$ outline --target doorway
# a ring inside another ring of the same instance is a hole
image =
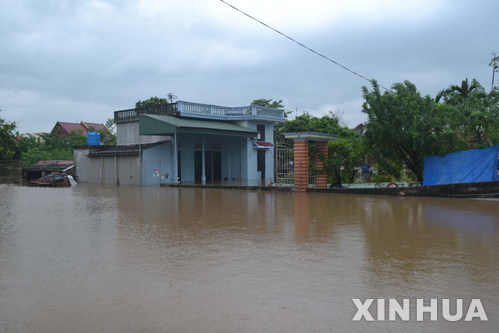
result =
[[[221,151],[205,151],[205,162],[206,182],[211,184],[216,183],[220,183],[222,178],[222,172]],[[202,184],[202,151],[194,151],[194,160],[195,184]]]
[[[261,172],[261,179],[264,180],[265,180],[266,177],[265,172],[266,166],[265,159],[265,155],[266,151],[264,150],[257,150],[257,171]]]

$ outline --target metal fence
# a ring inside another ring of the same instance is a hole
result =
[[[275,162],[275,172],[276,184],[282,186],[294,186],[294,152],[292,144],[280,143],[276,143]],[[309,187],[315,187],[316,172],[315,163],[315,150],[312,145],[309,149]]]
[[[275,156],[276,182],[278,185],[287,186],[293,186],[294,182],[294,167],[293,163],[294,157],[293,146],[288,144],[282,143],[277,143],[276,146]]]

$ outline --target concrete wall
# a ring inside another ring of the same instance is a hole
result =
[[[173,183],[173,164],[172,145],[170,141],[163,144],[143,150],[143,185],[152,185],[164,183]]]
[[[82,183],[105,184],[139,185],[142,183],[142,173],[141,162],[139,156],[119,156],[91,157],[87,156],[89,152],[88,148],[84,149],[74,149],[74,155],[77,181]]]
[[[133,121],[118,123],[116,125],[117,145],[143,144],[159,142],[160,141],[171,140],[171,136],[145,136],[147,135],[139,136],[139,121],[138,121]]]
[[[181,167],[182,169],[180,182],[190,184],[194,183],[194,147],[197,143],[201,144],[202,141],[201,136],[192,136],[178,135],[177,138],[178,147],[181,152],[180,161]]]
[[[242,166],[243,165],[242,160],[245,155],[243,147],[245,147],[247,139],[245,138],[235,138],[229,142],[224,143],[223,147],[222,158],[222,179],[230,182],[237,181],[239,182],[243,179]]]

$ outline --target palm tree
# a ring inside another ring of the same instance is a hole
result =
[[[461,82],[461,86],[456,85],[452,85],[445,91],[449,93],[453,92],[457,93],[457,95],[463,99],[463,100],[468,98],[472,92],[480,89],[481,87],[480,83],[475,79],[473,79],[470,85],[467,78]]]
[[[437,94],[435,98],[435,102],[437,103],[441,102],[439,101],[446,96],[447,90],[445,89],[441,89],[443,90],[440,90]]]
[[[451,105],[458,105],[463,103],[467,100],[473,95],[479,98],[483,98],[487,95],[484,89],[476,79],[472,79],[471,83],[466,79],[461,82],[461,85],[450,85],[444,92],[440,92],[435,99],[437,102],[441,97],[445,97],[445,102]]]

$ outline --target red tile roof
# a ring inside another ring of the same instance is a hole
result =
[[[255,141],[254,143],[257,148],[271,148],[275,146],[273,144],[269,142],[259,141]]]
[[[92,127],[95,131],[104,130],[108,129],[102,124],[86,122],[74,123],[66,122],[62,122],[58,121],[52,130],[51,134],[57,134],[57,128],[62,128],[63,132],[61,135],[66,136],[73,132],[80,133],[85,136],[88,136],[88,130]]]
[[[91,127],[97,131],[100,130],[107,130],[107,128],[102,124],[97,123],[83,122],[83,121],[80,123],[88,129]]]

